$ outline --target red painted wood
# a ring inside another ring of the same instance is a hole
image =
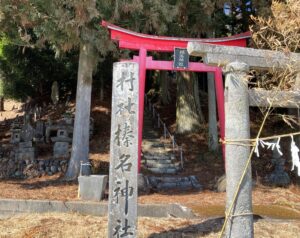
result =
[[[139,58],[137,62],[139,63],[139,101],[138,130],[138,172],[140,172],[141,166],[141,158],[142,138],[143,126],[144,106],[144,94],[145,90],[146,70],[146,61],[147,53],[146,49],[142,48],[141,48],[139,52]]]
[[[241,34],[228,37],[220,38],[208,38],[204,39],[192,38],[180,38],[176,37],[156,36],[139,33],[128,30],[103,21],[102,20],[102,25],[110,30],[111,35],[111,39],[119,42],[119,47],[121,48],[135,50],[139,50],[140,48],[144,48],[148,51],[154,51],[173,52],[175,47],[183,48],[187,48],[187,43],[192,41],[194,42],[198,42],[214,44],[223,45],[233,46],[237,46],[246,47],[246,40],[251,37],[250,32],[243,33]]]
[[[215,73],[215,86],[217,103],[218,107],[219,126],[220,128],[220,138],[224,140],[225,134],[225,106],[224,95],[223,86],[222,69],[220,68],[218,68]],[[223,157],[224,163],[225,161],[225,146],[226,145],[222,144]]]
[[[182,71],[201,72],[215,72],[218,68],[219,67],[209,66],[202,63],[193,62],[189,62],[189,67],[186,69],[180,69],[176,68],[176,70],[173,66],[173,61],[165,61],[153,60],[153,58],[151,57],[147,57],[146,60],[146,66],[147,70],[159,70],[178,71]],[[134,57],[134,61],[136,61],[137,62],[139,57],[135,56]]]
[[[175,42],[169,43],[161,41],[152,42],[151,45],[149,42],[145,42],[139,41],[141,42],[136,43],[120,40],[119,41],[119,48],[124,49],[137,50],[141,47],[145,47],[148,51],[165,52],[173,52],[175,47],[176,48],[187,48],[187,42]],[[235,46],[245,47],[247,42],[242,39],[241,40],[237,40],[225,42],[216,43],[214,42],[207,42],[207,43],[220,45]]]

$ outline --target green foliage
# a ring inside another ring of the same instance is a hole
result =
[[[17,99],[24,99],[28,96],[33,97],[42,97],[47,100],[49,97],[51,90],[52,81],[57,81],[60,86],[61,96],[71,91],[75,91],[77,66],[77,55],[73,52],[61,58],[55,58],[55,52],[48,47],[41,49],[32,49],[30,48],[23,51],[22,48],[14,45],[8,44],[3,49],[3,57],[0,61],[4,79],[4,83],[3,92],[6,97],[11,97]]]
[[[76,87],[76,80],[78,65],[78,53],[79,45],[84,42],[92,43],[97,53],[98,59],[102,57],[108,52],[114,49],[114,46],[109,39],[106,31],[99,26],[101,17],[105,17],[109,15],[110,1],[103,1],[87,0],[82,1],[76,0],[55,0],[51,1],[33,0],[22,0],[20,1],[0,0],[0,34],[9,39],[11,44],[5,47],[5,52],[1,55],[5,55],[5,59],[1,58],[1,68],[3,69],[5,77],[5,94],[11,97],[22,98],[29,96],[36,97],[49,94],[52,81],[57,80],[62,91],[75,91]]]
[[[3,50],[5,46],[9,44],[9,42],[7,38],[3,37],[2,38],[0,34],[0,58],[1,60],[4,56],[3,55]]]
[[[99,25],[101,19],[105,19],[123,27],[139,32],[156,35],[163,35],[183,37],[196,37],[225,36],[231,34],[239,33],[248,29],[250,14],[265,9],[269,1],[258,0],[252,1],[245,0],[239,1],[231,0],[227,1],[223,0],[54,0],[50,1],[38,0],[0,0],[0,34],[6,36],[0,39],[0,48],[1,68],[4,68],[7,85],[5,91],[11,96],[23,98],[27,94],[31,96],[37,96],[48,93],[47,89],[53,80],[58,80],[62,88],[68,87],[72,92],[75,88],[75,82],[77,67],[76,62],[78,55],[77,51],[81,42],[91,42],[97,52],[98,59],[101,59],[96,76],[96,86],[103,82],[108,83],[111,78],[111,64],[118,55],[115,45],[110,40],[106,30]],[[225,1],[231,9],[230,14],[224,14],[224,5]],[[8,44],[8,38],[11,45],[6,47],[6,53],[3,53],[4,46]]]
[[[16,45],[43,47],[46,43],[50,45],[55,49],[57,54],[61,52],[69,51],[79,46],[80,42],[91,42],[99,52],[103,54],[112,49],[112,45],[107,43],[107,35],[103,34],[103,30],[99,30],[99,26],[100,18],[107,16],[107,3],[102,5],[105,1],[100,1],[90,0],[80,1],[82,0],[54,0],[50,1],[34,0],[23,0],[19,1],[1,0],[0,5],[0,28]]]
[[[177,8],[175,4],[170,1],[160,0],[129,0],[123,1],[117,0],[115,6],[114,10],[114,14],[112,18],[113,22],[123,27],[134,30],[134,31],[157,35],[167,34],[169,25],[175,18],[177,14]]]

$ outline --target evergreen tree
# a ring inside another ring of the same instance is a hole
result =
[[[73,49],[79,49],[80,53],[79,56],[75,120],[71,158],[66,176],[68,179],[75,179],[79,173],[80,167],[80,161],[84,162],[88,162],[89,144],[89,122],[91,99],[92,75],[98,61],[99,57],[103,57],[107,52],[113,50],[114,46],[109,40],[105,30],[99,26],[101,18],[115,22],[115,23],[122,22],[121,26],[130,26],[129,28],[137,31],[161,33],[167,29],[167,25],[163,23],[163,17],[167,23],[174,14],[166,1],[154,1],[128,0],[124,1],[80,0],[55,0],[51,1],[33,0],[20,1],[2,0],[0,3],[0,31],[6,35],[13,43],[24,48],[43,47],[48,43],[55,51],[57,56]]]
[[[89,124],[91,97],[92,75],[101,52],[103,55],[107,50],[112,49],[111,45],[106,41],[107,37],[99,27],[99,21],[100,13],[103,17],[107,12],[109,15],[110,1],[105,1],[87,0],[83,1],[75,0],[60,0],[46,1],[38,0],[18,1],[2,0],[0,3],[0,29],[15,44],[25,47],[43,47],[47,43],[52,46],[58,56],[63,52],[76,48],[80,50],[77,85],[76,108],[71,158],[66,176],[69,179],[74,179],[78,176],[80,168],[80,161],[87,162],[89,151]]]

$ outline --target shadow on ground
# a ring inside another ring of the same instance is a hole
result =
[[[208,235],[212,233],[215,235],[219,232],[221,231],[225,218],[223,217],[217,217],[219,218],[215,218],[209,219],[197,224],[190,225],[176,229],[171,229],[171,230],[158,233],[154,233],[149,236],[149,238],[191,238],[200,237]],[[255,223],[256,222],[263,218],[259,215],[254,214],[253,218]]]
[[[197,224],[195,224],[180,228],[162,232],[160,233],[154,233],[149,236],[149,238],[190,238],[199,237],[210,234],[211,233],[215,233],[219,232],[222,228],[223,223],[225,218],[221,217],[219,218],[210,219]]]
[[[60,178],[40,181],[36,181],[32,182],[31,180],[30,182],[22,181],[20,184],[20,181],[15,181],[11,182],[14,183],[18,184],[24,189],[32,190],[36,190],[47,187],[59,187],[69,185],[76,185],[78,184],[77,180],[73,181],[67,181],[62,177],[58,177]]]

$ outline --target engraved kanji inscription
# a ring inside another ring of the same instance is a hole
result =
[[[130,159],[130,155],[126,154],[128,155],[122,154],[119,159],[120,163],[115,167],[116,170],[121,169],[123,173],[125,171],[130,172],[132,165],[132,163],[127,161]]]
[[[130,92],[134,90],[134,82],[136,79],[134,75],[134,72],[129,72],[125,70],[123,70],[122,69],[121,76],[117,81],[117,83],[116,87],[121,89],[121,91],[124,91],[125,85],[127,85]]]
[[[114,196],[116,203],[120,203],[119,202],[120,197],[125,199],[125,215],[129,214],[128,213],[129,203],[128,199],[133,196],[134,188],[130,186],[129,187],[129,182],[127,179],[125,182],[125,187],[122,188],[121,185],[122,182],[121,181],[117,181],[116,183],[117,187],[114,190]]]
[[[124,237],[128,237],[133,236],[133,232],[130,231],[131,226],[128,225],[128,219],[125,218],[125,222],[124,226],[122,226],[121,221],[122,220],[117,220],[118,224],[119,223],[114,229],[115,232],[114,232],[113,236],[119,238]]]
[[[132,138],[134,138],[133,133],[133,131],[129,123],[125,122],[124,125],[121,126],[120,124],[117,125],[117,129],[114,134],[114,143],[115,141],[118,146],[122,146],[129,147],[131,144],[132,146]]]
[[[133,107],[135,104],[131,102],[132,99],[128,97],[128,99],[126,103],[123,102],[117,105],[118,107],[118,111],[116,113],[117,115],[123,113],[121,112],[126,111],[130,114],[135,114],[135,110],[134,112]]]

